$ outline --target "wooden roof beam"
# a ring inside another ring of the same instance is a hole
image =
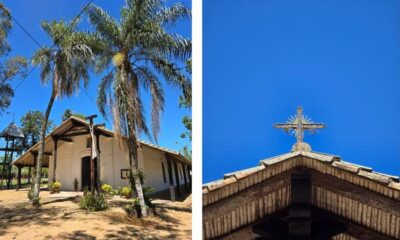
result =
[[[38,155],[38,151],[36,150],[31,150],[30,152],[34,155]],[[52,153],[50,152],[44,152],[43,154],[48,156],[52,156]]]

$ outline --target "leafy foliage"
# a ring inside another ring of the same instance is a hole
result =
[[[145,202],[147,207],[152,207],[154,206],[152,202],[151,196],[155,191],[156,190],[152,187],[145,187],[144,186],[143,191]]]
[[[192,137],[192,117],[187,115],[182,118],[182,122],[183,124],[186,129],[186,131],[182,133],[180,137],[183,139],[187,139],[190,141],[181,149],[180,153],[186,158],[191,161],[192,159],[192,151],[191,147]],[[185,97],[181,96],[179,98],[179,107],[182,108],[191,108],[192,104],[191,99],[186,99]],[[186,62],[186,70],[190,75],[192,71],[192,61],[193,60],[189,59]]]
[[[122,187],[120,191],[120,195],[126,197],[126,198],[130,198],[131,197],[131,193],[132,191],[130,187]]]
[[[82,114],[73,112],[71,109],[66,109],[63,114],[61,118],[62,118],[62,121],[64,121],[71,117],[71,116],[79,118],[83,120],[87,119],[86,118],[86,116]]]
[[[80,201],[80,205],[79,203],[80,208],[85,209],[89,211],[100,211],[104,210],[108,208],[107,202],[104,196],[104,194],[100,193],[95,194],[85,189],[84,192],[84,194]]]
[[[53,193],[59,193],[61,189],[61,183],[57,181],[53,183],[49,183],[50,192]]]
[[[44,120],[44,116],[42,112],[38,111],[29,111],[22,116],[20,120],[21,124],[21,129],[25,137],[24,151],[25,150],[26,150],[38,142],[40,137],[40,131],[42,123]],[[47,134],[54,125],[52,120],[49,120],[49,121],[46,133],[47,131]]]
[[[12,97],[14,96],[14,92],[11,86],[10,82],[14,77],[18,76],[25,77],[27,68],[27,60],[24,58],[19,56],[10,58],[7,57],[11,50],[11,48],[7,40],[7,38],[12,28],[12,20],[10,14],[10,10],[5,7],[3,3],[0,3],[0,55],[3,59],[0,60],[0,113],[4,112],[5,109],[10,105]]]
[[[113,190],[111,185],[107,184],[103,184],[101,187],[102,191],[107,195],[111,195],[111,191]]]

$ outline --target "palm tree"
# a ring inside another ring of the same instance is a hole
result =
[[[152,102],[151,107],[151,118],[152,134],[156,142],[160,127],[160,115],[164,108],[164,93],[161,81],[163,79],[170,85],[179,87],[187,99],[191,99],[191,84],[184,73],[184,68],[177,65],[185,62],[191,55],[191,41],[177,34],[169,33],[164,28],[168,26],[172,26],[181,18],[190,17],[190,10],[179,3],[166,8],[161,0],[126,0],[126,4],[121,10],[121,20],[116,20],[99,7],[93,4],[89,5],[86,12],[99,37],[99,41],[96,46],[103,49],[96,62],[96,71],[101,72],[109,72],[102,78],[99,88],[99,95],[97,101],[99,109],[103,116],[107,117],[106,107],[110,107],[113,118],[113,122],[115,133],[120,142],[127,142],[131,169],[131,186],[135,191],[140,202],[142,217],[147,215],[146,208],[139,176],[137,149],[137,136],[143,133],[150,136],[145,117],[144,108],[139,91],[142,87],[150,93]]]
[[[65,97],[69,97],[79,90],[81,81],[83,82],[84,87],[87,87],[89,80],[89,68],[93,61],[93,52],[89,47],[81,42],[91,42],[86,39],[89,35],[76,32],[76,29],[73,22],[70,27],[66,22],[62,21],[58,22],[54,21],[50,22],[45,22],[41,24],[42,28],[48,35],[51,39],[53,43],[52,47],[45,47],[41,48],[34,53],[32,60],[33,65],[39,65],[41,69],[40,76],[42,84],[52,82],[52,87],[51,96],[41,125],[40,140],[40,146],[37,159],[36,172],[33,190],[31,192],[31,200],[34,205],[39,204],[39,198],[41,171],[44,149],[45,145],[44,141],[48,123],[49,116],[54,102],[57,97],[61,98]]]

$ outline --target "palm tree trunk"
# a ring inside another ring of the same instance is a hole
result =
[[[137,143],[135,127],[134,126],[134,122],[132,114],[128,114],[128,123],[129,133],[128,142],[129,156],[131,171],[133,175],[134,185],[135,186],[131,186],[131,190],[136,189],[137,197],[139,201],[141,207],[141,211],[142,217],[146,217],[147,215],[147,211],[143,192],[139,174],[138,162]]]
[[[40,141],[40,145],[39,149],[37,162],[35,172],[36,170],[35,180],[33,189],[32,198],[31,200],[33,205],[38,205],[39,203],[40,181],[41,183],[41,171],[44,153],[45,143],[45,136],[47,128],[48,121],[51,110],[57,95],[57,91],[58,85],[57,87],[58,77],[57,72],[54,73],[53,85],[52,94],[48,104],[42,124],[41,128]]]

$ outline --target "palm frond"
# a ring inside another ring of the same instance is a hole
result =
[[[157,17],[158,19],[162,24],[166,24],[171,25],[175,24],[177,20],[184,18],[188,18],[191,17],[191,10],[187,8],[181,3],[177,3],[170,7],[164,7],[158,12]]]
[[[176,86],[180,87],[185,98],[186,102],[191,102],[191,84],[189,80],[175,64],[171,62],[166,59],[158,58],[154,58],[156,59],[151,59],[151,61],[153,65],[163,76],[166,81],[167,82],[174,86]]]
[[[97,104],[99,108],[100,113],[104,116],[103,117],[107,118],[106,109],[108,102],[108,98],[107,98],[110,88],[110,87],[114,78],[114,69],[107,74],[103,77],[99,85],[98,92]]]
[[[42,84],[43,84],[47,83],[52,76],[52,52],[50,48],[41,48],[35,52],[31,60],[33,65],[40,66],[41,70],[40,73],[40,77]]]
[[[119,26],[117,20],[110,16],[109,14],[99,7],[93,4],[90,4],[87,8],[86,12],[87,12],[90,21],[95,27],[98,33],[105,39],[110,43],[112,43],[112,45],[119,45],[121,46],[122,44],[119,37],[120,37],[120,31]]]
[[[155,74],[154,74],[147,68],[138,68],[135,72],[137,75],[140,82],[141,82],[145,89],[149,91],[151,96],[152,101],[151,110],[151,119],[152,133],[156,143],[158,139],[158,134],[160,131],[160,115],[164,110],[165,99],[164,98],[164,92],[161,83]]]

